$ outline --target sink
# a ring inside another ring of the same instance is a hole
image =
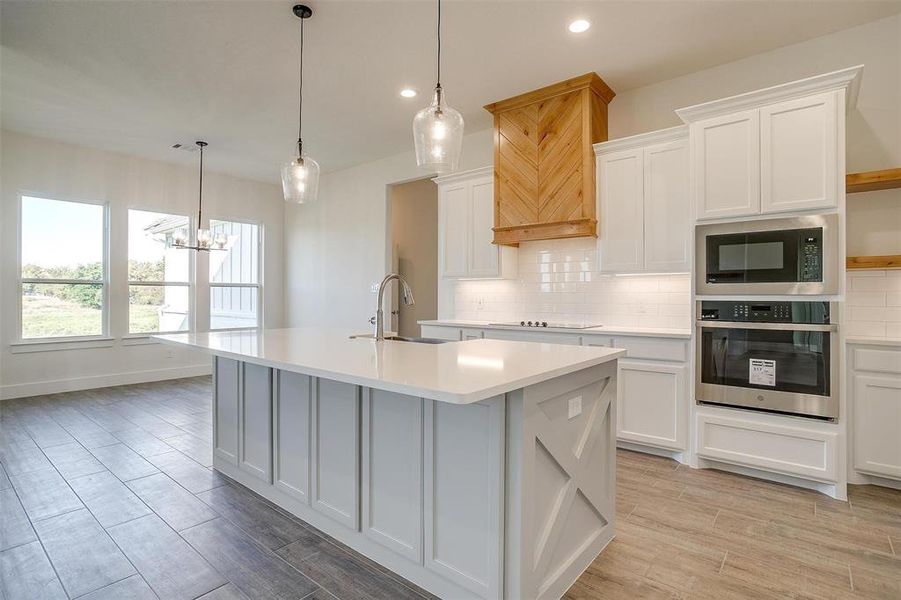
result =
[[[415,337],[410,337],[393,335],[389,335],[384,338],[386,340],[418,343],[425,344],[443,344],[451,340],[448,340],[435,338]],[[375,334],[361,334],[359,335],[353,335],[349,337],[352,339],[373,339]]]

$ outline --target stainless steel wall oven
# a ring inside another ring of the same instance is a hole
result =
[[[698,403],[715,404],[829,420],[838,418],[838,398],[837,391],[838,332],[830,321],[834,306],[826,302],[772,302],[744,301],[703,301],[698,304],[697,338],[696,393]]]

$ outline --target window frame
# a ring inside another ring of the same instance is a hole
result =
[[[127,206],[125,217],[126,264],[125,311],[125,332],[122,339],[135,339],[148,338],[155,335],[160,335],[182,333],[188,333],[196,331],[196,251],[185,249],[180,251],[189,254],[188,261],[188,282],[148,281],[131,281],[129,270],[131,244],[129,236],[131,211],[149,212],[164,215],[183,217],[187,218],[187,229],[189,233],[194,230],[194,217],[165,211],[155,207],[133,206]],[[130,298],[130,290],[132,285],[150,287],[188,287],[188,329],[144,332],[130,332],[131,305]]]
[[[16,208],[16,287],[17,292],[15,325],[16,329],[12,344],[16,346],[64,344],[83,342],[94,342],[111,340],[110,323],[110,205],[108,200],[79,198],[62,194],[50,193],[27,190],[19,190]],[[102,207],[102,252],[101,257],[103,277],[99,280],[23,278],[22,274],[23,224],[24,202],[25,197],[46,200],[90,205]],[[101,285],[101,333],[91,335],[39,337],[29,338],[23,337],[23,285],[32,284],[52,284]]]
[[[207,276],[208,330],[212,332],[242,331],[259,330],[263,329],[264,319],[263,297],[264,275],[264,226],[262,222],[250,219],[223,217],[217,215],[210,216],[207,222],[208,226],[211,230],[213,221],[222,221],[256,226],[258,230],[257,251],[257,266],[258,280],[256,284],[240,283],[214,283],[207,270]],[[242,327],[212,328],[212,288],[256,288],[257,316],[257,322],[255,326]]]

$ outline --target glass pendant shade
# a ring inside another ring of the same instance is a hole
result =
[[[432,103],[417,113],[413,122],[413,135],[417,165],[423,170],[436,173],[448,173],[457,169],[461,152],[464,127],[464,121],[460,113],[445,103],[442,88],[437,88]]]
[[[317,199],[320,170],[318,162],[303,153],[301,156],[290,161],[282,166],[282,181],[284,198],[289,203],[305,204],[313,202]]]

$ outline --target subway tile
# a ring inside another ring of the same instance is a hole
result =
[[[886,337],[886,322],[848,321],[845,325],[845,329],[846,335],[851,336],[874,337]]]
[[[847,293],[846,301],[848,307],[880,307],[886,305],[886,292],[880,291],[876,292],[851,291]]]

